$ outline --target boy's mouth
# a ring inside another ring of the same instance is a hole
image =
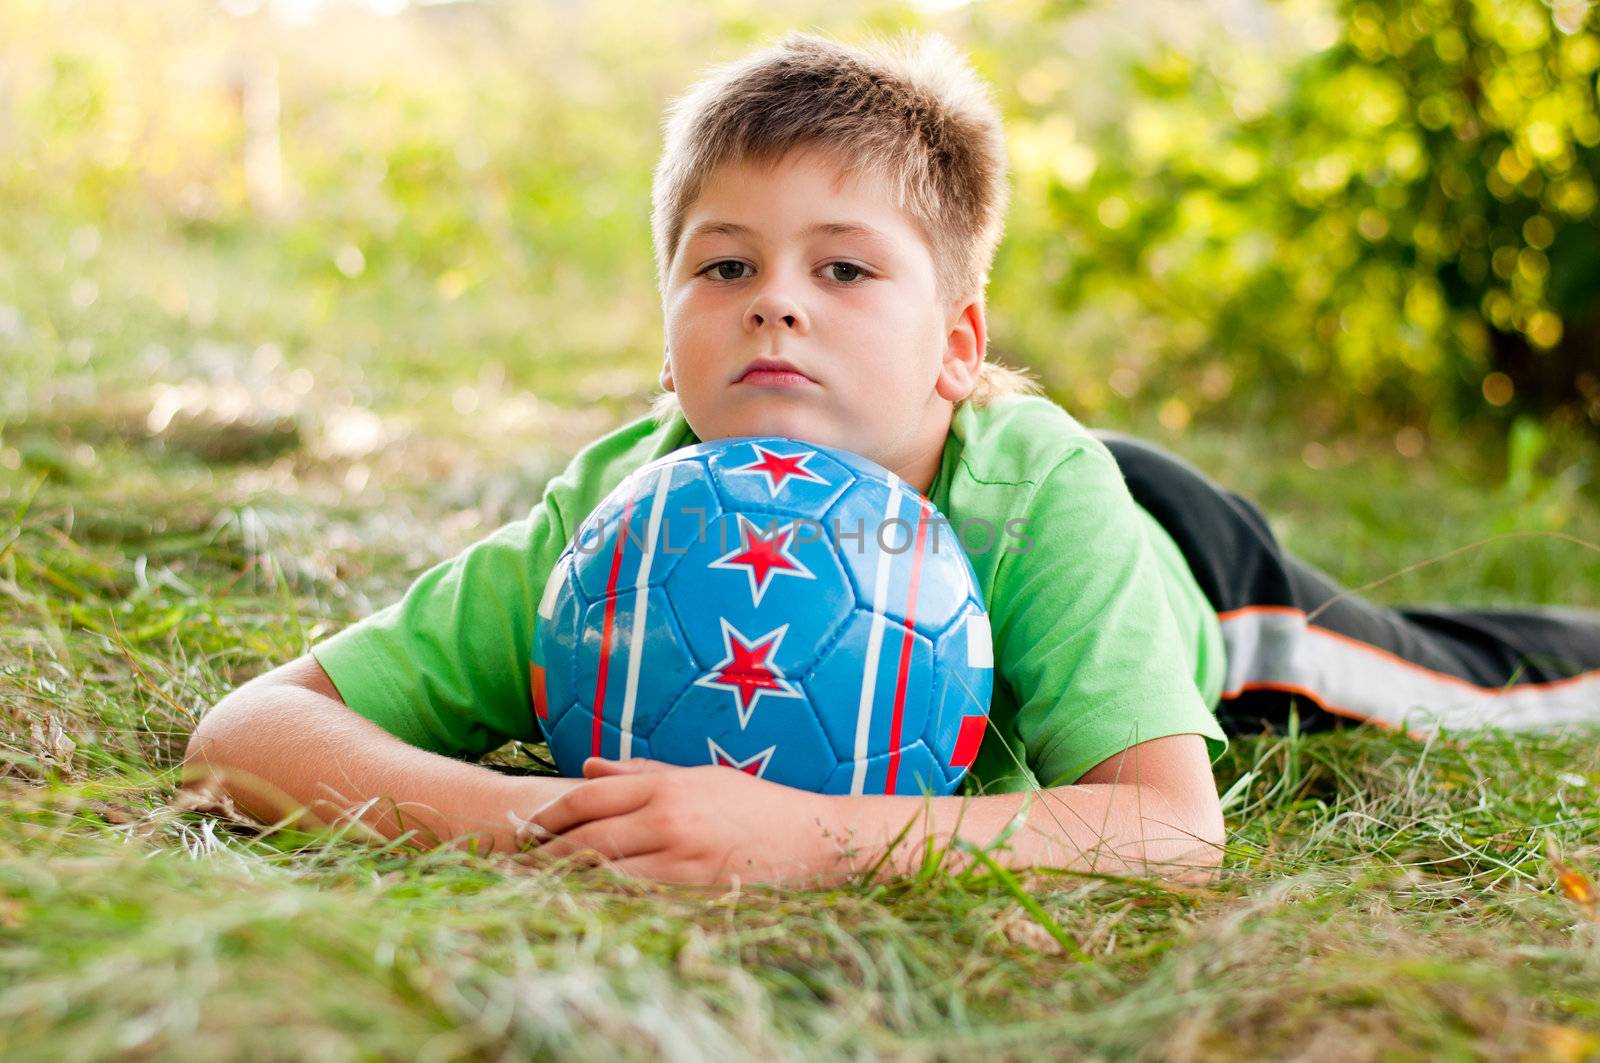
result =
[[[751,362],[734,382],[762,386],[790,387],[817,383],[792,364],[779,359],[760,358]]]

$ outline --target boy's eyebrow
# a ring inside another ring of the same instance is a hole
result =
[[[817,234],[839,236],[855,236],[890,243],[888,236],[880,231],[864,224],[855,222],[821,222],[808,227],[801,235],[806,236]],[[699,236],[717,234],[739,237],[753,237],[757,235],[753,228],[732,222],[713,221],[700,224],[685,237],[685,243]]]

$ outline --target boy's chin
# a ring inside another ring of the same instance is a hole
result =
[[[813,409],[799,408],[784,408],[776,404],[763,403],[736,410],[726,410],[723,416],[715,418],[709,435],[703,435],[702,439],[768,436],[787,437],[822,445],[839,446],[849,450],[848,445],[839,441],[840,433]]]

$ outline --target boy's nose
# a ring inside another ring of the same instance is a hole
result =
[[[763,293],[756,296],[746,311],[746,327],[752,331],[759,330],[769,324],[795,331],[803,332],[807,324],[803,311],[794,300],[777,293]]]

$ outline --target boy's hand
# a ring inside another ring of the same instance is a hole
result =
[[[573,856],[586,863],[606,862],[622,873],[669,882],[713,884],[798,881],[829,876],[836,868],[840,854],[829,833],[833,808],[826,796],[775,784],[725,766],[680,767],[642,758],[619,761],[590,758],[583,764],[586,781],[539,808],[519,833],[519,842],[535,844],[529,855],[541,860]]]

